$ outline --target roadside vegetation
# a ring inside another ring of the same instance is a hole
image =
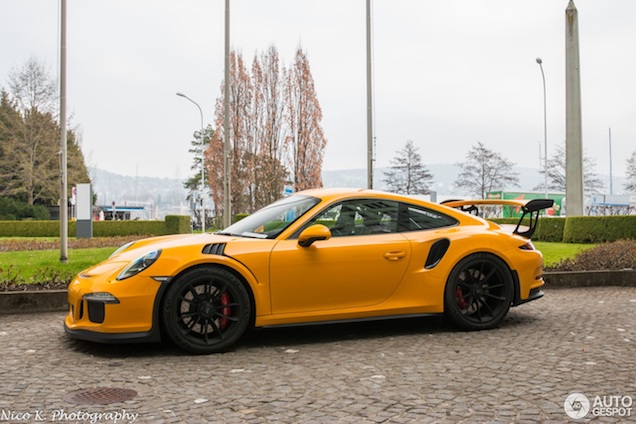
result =
[[[114,237],[110,238],[69,239],[68,264],[61,264],[59,260],[59,238],[0,238],[0,291],[38,289],[65,289],[69,282],[81,271],[108,258],[118,247],[136,238],[134,237]],[[621,241],[596,245],[588,244],[556,243],[550,242],[535,242],[535,247],[544,254],[546,271],[571,271],[636,269],[636,240]]]
[[[583,271],[606,270],[613,270],[636,269],[636,240],[620,240],[615,242],[599,244],[581,251],[573,256],[569,255],[556,256],[557,262],[547,262],[546,271]],[[561,243],[546,243],[549,244],[563,244]]]
[[[137,238],[133,237],[114,237],[83,239],[69,239],[68,263],[64,264],[60,263],[59,238],[0,238],[0,290],[55,289],[64,289],[77,274],[83,270],[108,258],[118,247]]]
[[[544,257],[544,266],[547,268],[554,268],[560,261],[567,259],[572,259],[578,254],[582,252],[595,247],[597,245],[591,244],[570,243],[556,242],[546,242],[532,241],[537,250],[541,251]]]

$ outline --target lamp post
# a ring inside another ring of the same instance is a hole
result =
[[[536,62],[537,62],[540,68],[542,77],[543,87],[544,119],[544,177],[545,191],[546,199],[548,196],[548,176],[547,153],[547,113],[546,92],[546,88],[545,77],[542,65],[542,58],[536,58]]]
[[[204,130],[203,115],[202,110],[198,103],[182,93],[178,92],[177,95],[186,99],[193,103],[199,109],[201,122],[201,133],[200,131],[201,139],[201,202],[201,208],[202,232],[205,232],[205,209],[203,203],[203,196],[205,185],[205,160],[203,144],[204,140]]]

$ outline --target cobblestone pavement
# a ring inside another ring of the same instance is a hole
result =
[[[566,397],[575,391],[586,395],[593,405],[597,395],[607,403],[619,395],[623,404],[636,397],[636,288],[550,289],[543,299],[512,309],[501,328],[482,332],[463,332],[450,328],[437,317],[351,324],[259,330],[251,334],[229,353],[190,357],[167,344],[122,345],[102,345],[68,339],[62,328],[63,313],[0,316],[0,422],[46,422],[163,423],[378,423],[437,422],[569,422],[562,406]],[[64,399],[72,391],[101,387],[132,389],[138,393],[132,400],[104,405],[76,404]],[[587,418],[575,422],[629,422],[635,417],[594,417],[591,411]],[[636,416],[636,404],[630,412]]]

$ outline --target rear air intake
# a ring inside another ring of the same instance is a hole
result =
[[[447,239],[440,239],[433,244],[429,252],[425,265],[425,269],[431,269],[435,267],[441,260],[445,254],[451,242]]]

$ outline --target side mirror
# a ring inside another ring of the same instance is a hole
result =
[[[299,236],[298,240],[298,244],[302,247],[308,247],[312,245],[315,241],[324,240],[328,240],[331,236],[331,231],[324,225],[320,224],[316,224],[309,227],[302,231]]]

